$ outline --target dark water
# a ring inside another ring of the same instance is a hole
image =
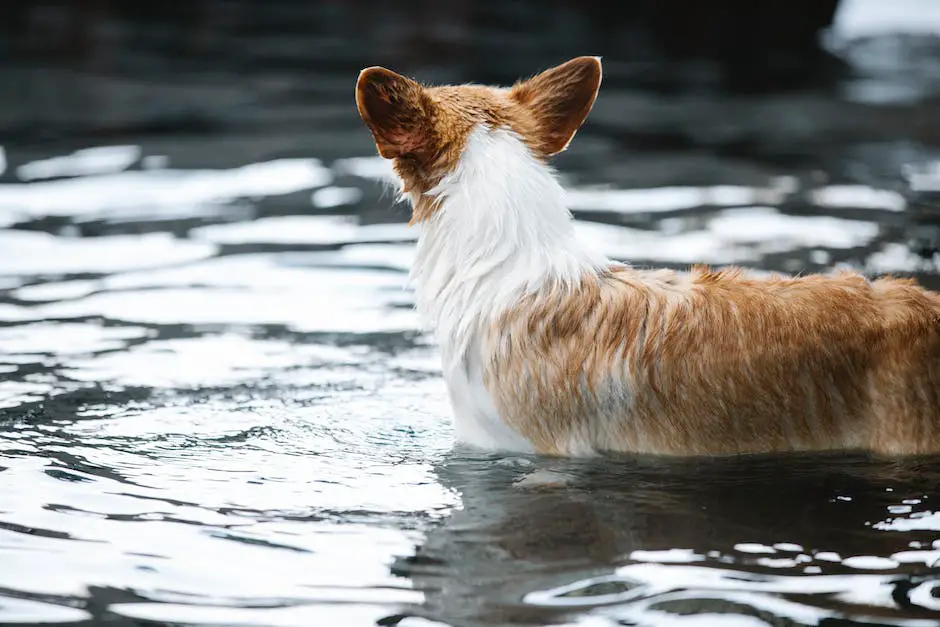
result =
[[[878,461],[852,456],[671,460],[624,458],[591,462],[496,456],[453,448],[448,406],[432,340],[419,329],[406,279],[415,235],[383,189],[386,165],[376,159],[351,106],[312,109],[302,124],[272,119],[262,132],[125,136],[112,140],[6,145],[0,172],[0,623],[83,625],[641,625],[743,627],[759,625],[940,625],[940,459]],[[940,286],[940,119],[936,114],[940,67],[937,13],[911,0],[918,16],[900,38],[882,31],[893,18],[883,4],[855,2],[832,45],[853,62],[857,73],[834,89],[746,98],[656,95],[614,87],[602,92],[595,114],[559,162],[583,235],[612,257],[642,265],[739,264],[795,273],[847,265],[867,271],[909,273],[934,289]],[[334,102],[350,95],[353,77],[335,74]]]

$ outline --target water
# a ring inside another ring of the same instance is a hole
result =
[[[0,408],[3,492],[0,498],[0,620],[7,623],[256,625],[381,624],[416,625],[613,624],[790,625],[849,618],[876,624],[929,625],[940,608],[940,469],[935,460],[888,463],[841,456],[698,461],[614,460],[584,462],[493,456],[453,448],[448,408],[434,348],[419,327],[405,283],[415,233],[399,221],[378,223],[367,215],[401,216],[380,196],[387,167],[370,156],[324,162],[309,158],[274,159],[230,168],[175,170],[169,160],[135,145],[69,152],[15,165],[15,150],[6,155],[21,180],[0,186],[7,229],[0,231],[2,296],[0,300]],[[763,186],[725,185],[619,189],[569,184],[573,205],[579,208],[581,234],[615,257],[680,266],[693,261],[746,263],[767,269],[840,260],[916,271],[935,262],[915,255],[889,225],[908,209],[910,194],[856,184],[803,186],[781,175]],[[921,184],[935,180],[924,166]]]
[[[940,458],[880,462],[856,455],[758,456],[727,460],[662,460],[632,457],[587,461],[492,455],[455,447],[435,348],[415,316],[406,280],[416,237],[386,190],[387,164],[371,156],[368,136],[349,106],[337,126],[214,135],[176,134],[0,147],[0,623],[82,625],[582,625],[587,626],[940,625]],[[807,272],[845,265],[870,271],[906,273],[940,289],[940,232],[937,228],[940,157],[933,115],[940,55],[935,41],[877,34],[904,12],[881,15],[859,0],[837,26],[865,39],[836,43],[861,69],[838,90],[731,100],[655,95],[615,88],[603,92],[590,122],[558,162],[583,236],[611,256],[641,265],[741,264],[768,271]],[[352,88],[337,78],[338,99]]]

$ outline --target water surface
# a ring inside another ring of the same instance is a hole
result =
[[[0,623],[76,625],[684,625],[937,625],[940,608],[940,459],[882,461],[839,455],[696,460],[635,458],[571,461],[485,454],[455,447],[435,348],[418,323],[406,279],[416,238],[384,187],[388,165],[369,155],[366,135],[351,113],[349,126],[330,130],[344,141],[319,145],[301,132],[211,136],[125,137],[118,141],[4,146],[0,162]],[[612,257],[639,265],[742,264],[764,271],[805,272],[847,266],[873,273],[903,273],[938,289],[940,154],[928,133],[930,107],[903,85],[925,85],[937,66],[928,41],[920,58],[898,54],[889,70],[869,62],[896,37],[867,38],[887,21],[850,14],[842,27],[863,31],[849,49],[862,70],[843,93],[772,96],[752,101],[652,100],[641,93],[602,93],[596,115],[558,162],[582,237]],[[687,144],[635,135],[643,127],[690,133]]]
[[[0,400],[3,494],[0,498],[0,620],[17,623],[254,625],[796,624],[846,619],[878,624],[920,625],[939,610],[940,518],[935,503],[940,473],[935,459],[891,463],[839,456],[676,461],[626,458],[587,462],[487,455],[453,448],[447,403],[434,347],[418,325],[406,280],[415,234],[385,202],[386,223],[365,219],[362,199],[381,192],[386,165],[367,157],[324,163],[314,158],[278,159],[226,169],[177,171],[140,148],[111,146],[19,165],[19,180],[0,185],[3,213],[0,313]],[[580,234],[613,256],[638,263],[745,263],[779,271],[794,263],[874,265],[932,264],[899,240],[890,222],[907,211],[910,195],[856,184],[803,187],[782,175],[761,187],[718,185],[623,189],[569,184]],[[812,212],[787,210],[797,196]],[[282,212],[257,209],[281,199]]]

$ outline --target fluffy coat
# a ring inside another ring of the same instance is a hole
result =
[[[456,421],[457,439],[486,448],[571,456],[613,451],[689,455],[808,450],[857,449],[892,455],[940,452],[940,297],[907,280],[888,278],[871,281],[855,273],[755,279],[742,270],[640,271],[609,260],[576,239],[563,190],[546,160],[566,147],[590,111],[601,83],[601,62],[595,57],[579,57],[506,89],[473,85],[427,87],[384,68],[363,69],[356,85],[356,105],[382,156],[392,160],[404,195],[412,204],[412,222],[422,228],[413,275],[419,313],[434,329]]]

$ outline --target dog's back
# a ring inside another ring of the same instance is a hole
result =
[[[713,272],[699,268],[688,275],[623,271],[587,280],[580,290],[536,297],[509,312],[491,331],[487,384],[503,415],[543,452],[569,454],[590,450],[615,450],[678,454],[714,454],[742,452],[860,448],[887,453],[940,452],[940,297],[905,280],[883,279],[871,282],[856,274],[793,278],[749,278],[738,271]]]

